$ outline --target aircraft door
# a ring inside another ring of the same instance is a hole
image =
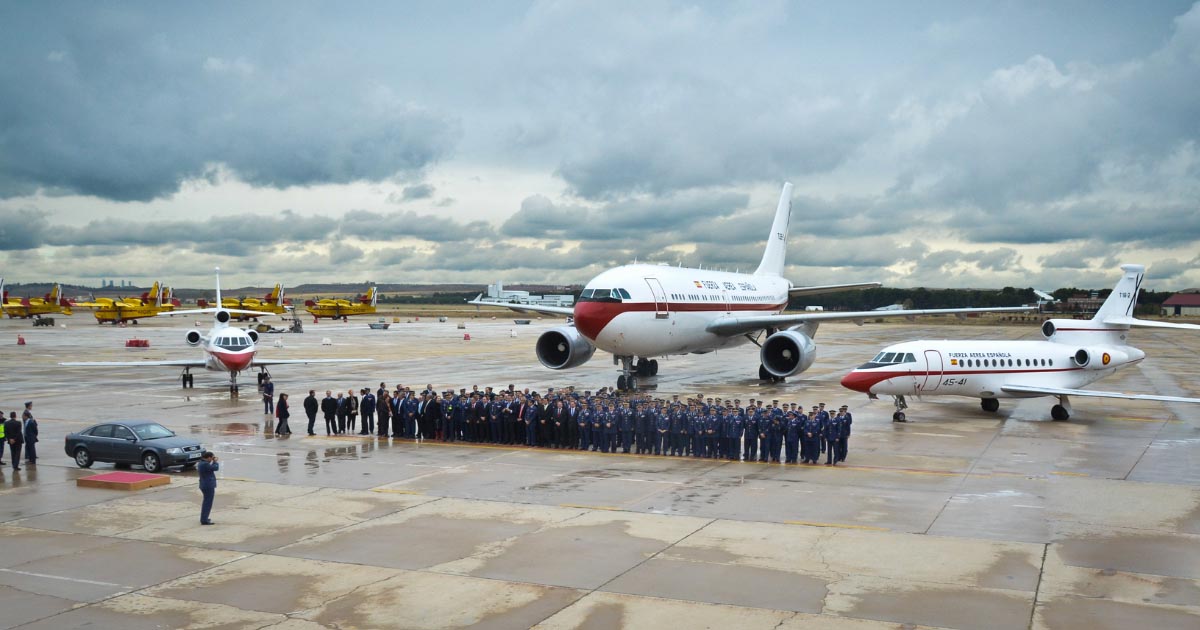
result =
[[[652,293],[655,304],[655,315],[657,319],[669,319],[668,302],[666,294],[660,282],[657,278],[649,277],[644,278]]]
[[[926,350],[924,354],[927,365],[926,375],[924,383],[921,388],[921,391],[926,392],[936,391],[942,379],[943,371],[943,364],[941,352],[934,350]]]

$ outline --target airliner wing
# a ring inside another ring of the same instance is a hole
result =
[[[561,307],[538,305],[528,305],[524,304],[495,302],[482,300],[482,293],[476,299],[467,301],[467,304],[479,306],[490,306],[506,308],[520,312],[531,312],[557,315],[568,316],[573,316],[575,310],[571,307]]]
[[[341,363],[370,362],[375,359],[363,358],[335,359],[292,359],[260,360],[256,358],[250,365],[251,368],[263,366],[284,365],[300,365],[330,363]]]
[[[177,367],[202,368],[206,366],[205,360],[178,360],[156,361],[147,360],[145,361],[107,361],[85,362],[62,362],[58,365],[72,367]]]
[[[826,294],[830,293],[865,289],[878,288],[882,286],[879,282],[870,282],[868,283],[861,283],[799,287],[794,287],[788,290],[790,297],[809,295]]]
[[[1115,325],[1125,325],[1135,327],[1162,328],[1200,330],[1200,325],[1194,324],[1180,323],[1138,319],[1131,317],[1111,317],[1104,319],[1104,324]]]
[[[1011,393],[1022,393],[1048,395],[1061,395],[1139,400],[1192,403],[1200,403],[1200,398],[1193,398],[1140,394],[1131,394],[1088,390],[1018,385],[1003,385],[1000,390]]]
[[[727,317],[718,319],[707,325],[707,331],[714,334],[729,336],[753,332],[769,328],[783,328],[808,322],[820,322],[846,320],[855,321],[860,324],[867,319],[904,317],[908,318],[925,315],[941,315],[950,314],[959,315],[981,313],[1010,312],[1032,312],[1036,307],[998,307],[994,308],[917,309],[913,310],[843,312],[813,312],[741,317]]]

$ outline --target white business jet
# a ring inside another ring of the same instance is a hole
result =
[[[895,402],[894,421],[905,422],[906,396],[958,396],[980,398],[983,410],[994,413],[999,407],[999,399],[1053,396],[1059,400],[1050,410],[1053,420],[1067,420],[1072,412],[1069,396],[1097,397],[1174,402],[1200,403],[1200,399],[1086,390],[1080,388],[1144,359],[1146,353],[1126,344],[1130,327],[1146,327],[1200,330],[1200,325],[1141,320],[1132,317],[1144,275],[1144,265],[1122,264],[1123,277],[1091,320],[1049,319],[1042,324],[1043,341],[976,341],[972,340],[910,341],[887,347],[867,363],[850,372],[840,381],[844,387],[872,395],[891,395]]]
[[[189,346],[202,348],[205,357],[190,360],[64,362],[59,365],[74,367],[182,367],[181,381],[184,388],[194,387],[194,376],[190,370],[197,369],[229,373],[230,395],[238,395],[237,375],[243,371],[256,368],[266,375],[268,366],[303,364],[367,362],[373,360],[362,358],[334,359],[283,359],[261,360],[256,358],[259,334],[251,329],[241,329],[228,325],[235,315],[261,316],[262,312],[215,307],[165,313],[160,315],[182,315],[213,314],[214,324],[206,335],[195,329],[186,332],[185,341]],[[216,267],[216,304],[222,304],[219,271]]]
[[[746,274],[648,264],[633,264],[606,270],[587,283],[574,307],[503,304],[476,299],[468,302],[479,306],[503,306],[514,310],[570,316],[574,323],[543,332],[535,344],[538,360],[549,369],[565,369],[579,366],[591,358],[597,348],[612,353],[621,366],[617,389],[636,389],[639,377],[655,376],[658,369],[656,357],[694,353],[702,354],[751,342],[760,347],[759,379],[778,381],[809,369],[816,357],[814,338],[819,322],[871,318],[1032,310],[1025,308],[972,308],[846,312],[811,312],[783,314],[790,297],[878,287],[879,282],[797,287],[783,277],[791,206],[792,185],[785,182],[761,262],[754,273]]]

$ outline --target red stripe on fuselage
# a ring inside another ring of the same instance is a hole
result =
[[[864,393],[869,393],[872,387],[886,380],[904,377],[919,378],[933,376],[941,377],[947,375],[979,375],[1026,374],[1080,371],[1084,368],[1068,368],[1030,369],[996,370],[944,370],[940,372],[922,371],[888,371],[854,370],[843,377],[841,384],[846,388]]]
[[[239,372],[247,369],[253,360],[254,356],[254,351],[242,352],[225,352],[213,350],[209,353],[218,360],[228,371],[235,372]]]
[[[577,330],[586,337],[594,341],[611,321],[621,314],[629,312],[654,312],[659,311],[663,303],[647,302],[578,302],[574,307],[573,319]],[[783,309],[787,304],[751,303],[732,303],[718,302],[704,303],[682,302],[667,302],[664,310],[668,312],[704,312],[723,313],[739,311],[762,311],[777,312]]]

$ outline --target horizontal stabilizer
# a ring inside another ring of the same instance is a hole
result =
[[[1059,396],[1070,396],[1093,397],[1135,400],[1190,403],[1200,403],[1200,398],[1194,398],[1141,394],[1131,394],[1116,392],[1109,392],[1088,390],[1019,385],[1002,385],[1001,390],[1008,393],[1020,393]]]
[[[875,282],[860,283],[828,285],[801,287],[794,287],[788,290],[789,295],[792,297],[823,294],[848,291],[878,288],[882,286],[881,283]]]
[[[575,315],[573,307],[560,307],[540,305],[534,305],[514,303],[507,303],[488,301],[482,299],[482,293],[473,300],[467,301],[467,304],[479,306],[488,306],[506,308],[520,312],[531,312],[556,315],[571,316]]]
[[[1151,320],[1142,320],[1131,317],[1123,316],[1105,318],[1103,322],[1108,325],[1138,327],[1178,329],[1196,330],[1200,330],[1200,325],[1193,324],[1157,321]]]

